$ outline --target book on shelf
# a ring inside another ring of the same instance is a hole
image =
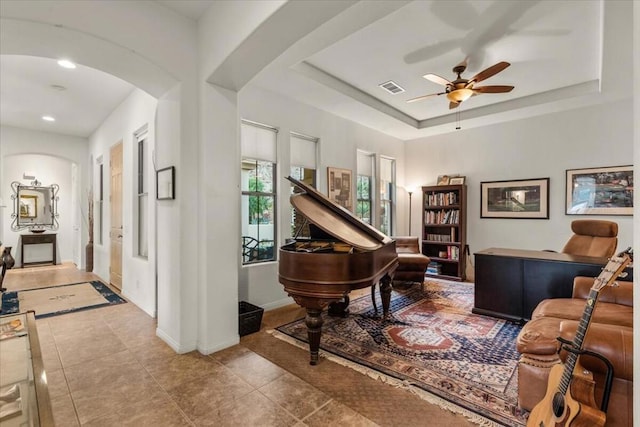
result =
[[[459,260],[459,248],[455,246],[448,246],[447,249],[447,255],[448,259],[455,260]]]
[[[427,196],[426,201],[426,207],[439,206],[443,206],[454,205],[458,203],[458,192],[447,192],[445,193],[432,193]]]
[[[452,242],[451,237],[449,234],[443,234],[429,233],[426,235],[428,241],[433,241],[437,242],[450,243]]]
[[[459,222],[459,210],[456,209],[444,210],[433,210],[425,211],[425,224],[448,224],[457,225]]]
[[[430,262],[427,267],[427,273],[430,274],[441,274],[441,270],[442,266],[440,263],[434,262]]]

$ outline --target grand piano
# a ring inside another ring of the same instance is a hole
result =
[[[310,350],[310,365],[317,365],[323,320],[321,314],[328,305],[333,315],[345,314],[349,301],[348,294],[353,290],[374,286],[379,283],[384,317],[388,317],[393,275],[398,265],[395,241],[359,219],[346,209],[334,203],[313,188],[291,177],[287,177],[301,192],[292,195],[290,202],[309,223],[310,237],[293,239],[279,249],[279,280],[285,290],[306,312],[305,322],[307,327]]]

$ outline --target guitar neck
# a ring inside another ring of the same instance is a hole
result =
[[[575,337],[572,345],[575,350],[581,350],[583,347],[584,339],[593,314],[599,293],[599,290],[591,289],[585,305],[584,311],[577,329]],[[569,352],[565,363],[565,367],[559,385],[559,389],[564,395],[568,391],[575,366],[578,358],[578,354],[574,352]]]

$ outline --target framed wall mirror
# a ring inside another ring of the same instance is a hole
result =
[[[50,229],[54,230],[58,228],[57,196],[58,188],[58,184],[53,184],[49,186],[41,186],[39,182],[35,181],[32,185],[24,185],[18,182],[14,182],[11,184],[13,192],[12,196],[14,211],[12,215],[13,221],[11,225],[12,230],[16,231],[24,229],[29,229],[33,231]]]

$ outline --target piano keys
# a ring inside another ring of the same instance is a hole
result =
[[[311,237],[296,239],[279,248],[279,280],[285,290],[298,304],[306,309],[305,323],[307,327],[310,350],[310,365],[317,365],[323,320],[321,316],[322,311],[331,304],[335,311],[345,311],[348,304],[348,294],[353,290],[374,286],[379,283],[384,316],[388,317],[391,292],[391,284],[398,262],[394,240],[362,221],[345,208],[335,204],[315,189],[290,177],[286,178],[303,192],[291,195],[291,204],[309,221]]]

